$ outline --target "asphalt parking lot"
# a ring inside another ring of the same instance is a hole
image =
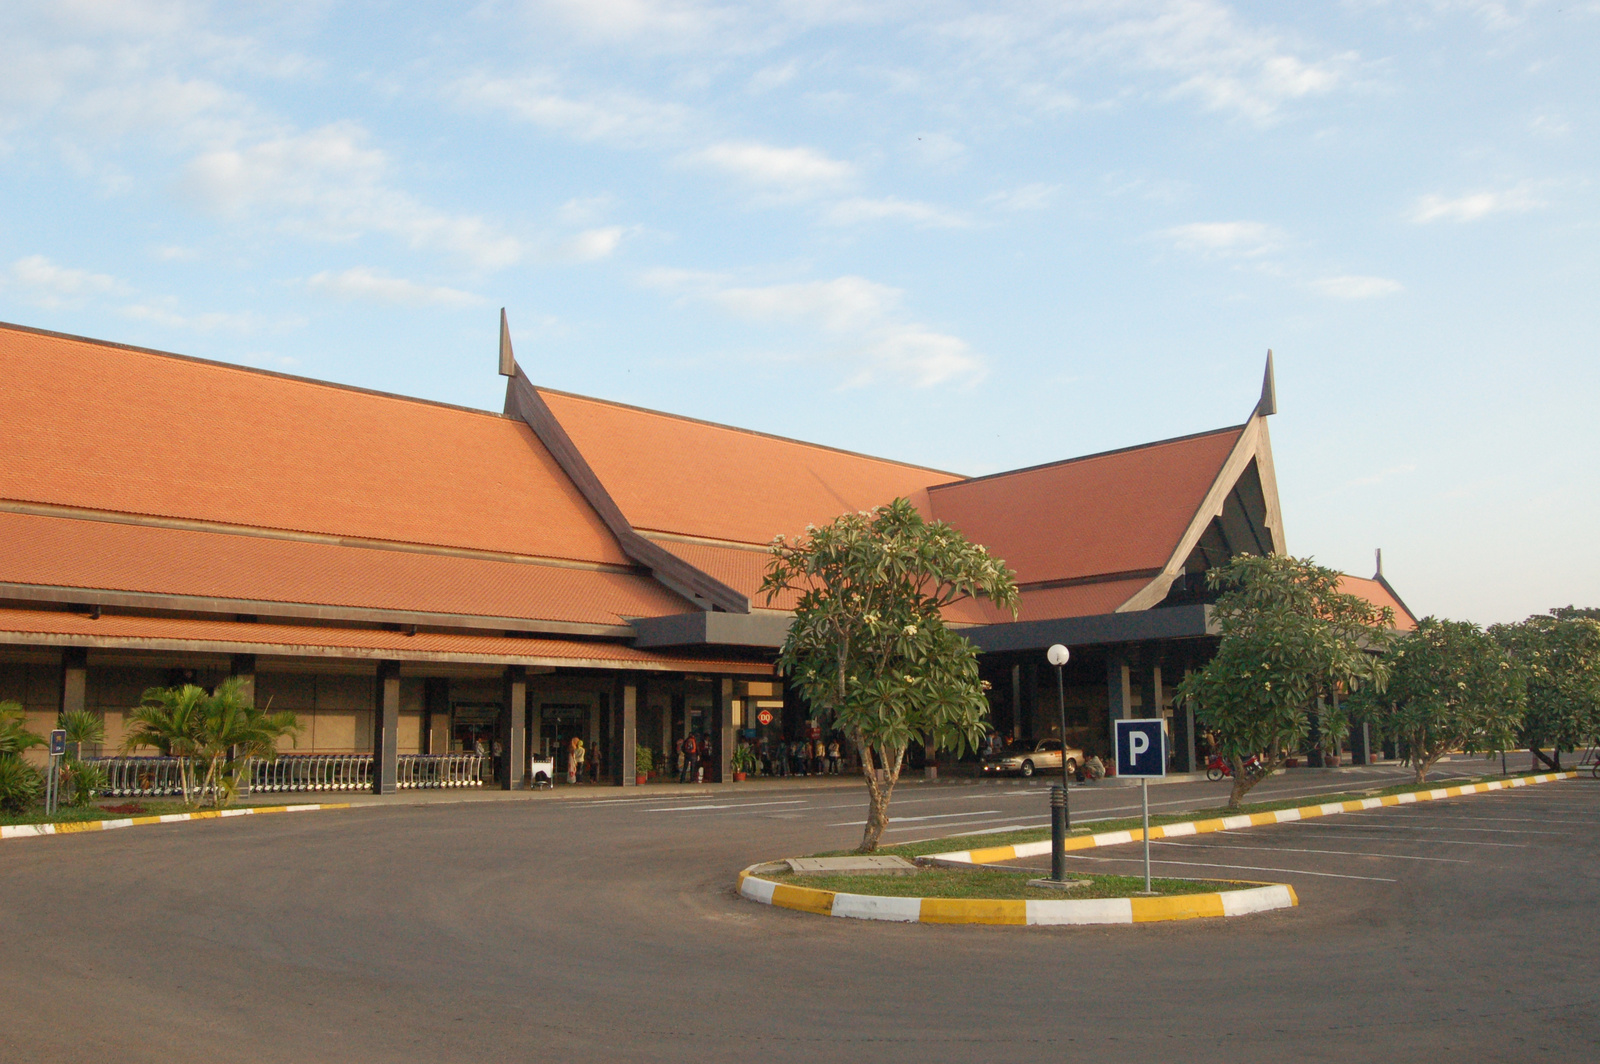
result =
[[[863,797],[846,789],[756,789],[711,795],[601,792],[549,801],[438,803],[176,825],[0,844],[0,998],[7,1002],[0,1061],[243,1061],[527,1061],[550,1057],[634,1061],[830,1060],[1031,1062],[1070,1055],[1116,1061],[1415,1061],[1447,1052],[1473,1061],[1586,1060],[1600,1034],[1600,993],[1591,941],[1600,900],[1599,783],[1585,780],[1190,839],[1159,848],[1171,871],[1294,882],[1302,907],[1233,920],[1067,929],[887,925],[830,919],[754,905],[735,896],[732,873],[755,860],[847,845],[859,836]],[[1031,783],[906,788],[895,808],[899,838],[996,828],[1043,814]],[[1388,782],[1381,770],[1278,777],[1257,790],[1308,793]],[[1083,817],[1124,815],[1137,790],[1081,788],[1072,797]],[[1218,804],[1225,784],[1152,788],[1153,802]],[[1137,863],[1137,847],[1093,857]]]

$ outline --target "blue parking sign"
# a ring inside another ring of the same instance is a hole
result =
[[[1116,772],[1119,777],[1164,777],[1166,773],[1166,756],[1163,722],[1160,718],[1147,719],[1127,719],[1114,721],[1114,734],[1116,750]]]

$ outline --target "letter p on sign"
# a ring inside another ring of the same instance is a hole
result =
[[[1166,755],[1162,720],[1158,718],[1115,721],[1116,769],[1118,776],[1133,777],[1163,777],[1166,773]]]

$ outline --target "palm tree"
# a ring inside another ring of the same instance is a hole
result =
[[[128,752],[140,747],[154,747],[162,756],[178,758],[180,786],[185,804],[190,804],[193,779],[193,760],[200,748],[206,704],[211,698],[203,688],[189,684],[175,688],[150,688],[143,693],[141,705],[132,709],[127,719],[128,729],[122,744],[123,751]]]
[[[275,759],[279,740],[284,736],[295,737],[302,728],[293,712],[272,713],[256,707],[242,695],[242,679],[232,678],[219,685],[205,704],[198,753],[208,764],[202,791],[210,787],[216,808],[232,800],[248,772],[250,758]]]
[[[31,747],[44,744],[46,740],[26,729],[26,713],[23,706],[14,700],[0,701],[0,757],[17,755]]]

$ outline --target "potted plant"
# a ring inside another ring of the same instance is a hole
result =
[[[731,760],[734,782],[742,782],[746,780],[748,774],[756,765],[756,756],[754,750],[748,745],[741,745],[732,753]]]
[[[641,785],[645,784],[654,766],[654,755],[651,749],[640,745],[636,750],[636,782]]]

